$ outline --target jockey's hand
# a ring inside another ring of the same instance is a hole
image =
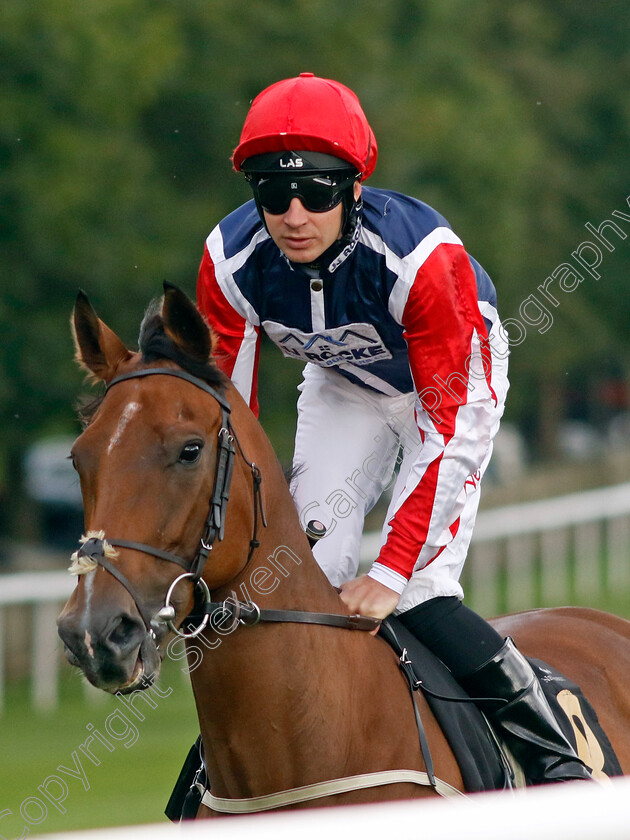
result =
[[[351,613],[364,615],[382,619],[391,614],[398,604],[400,595],[386,586],[366,575],[363,575],[341,585],[340,596],[349,609]]]

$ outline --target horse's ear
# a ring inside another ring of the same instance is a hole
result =
[[[165,332],[188,356],[202,363],[207,363],[211,357],[212,349],[212,340],[208,326],[192,301],[180,289],[169,283],[165,282],[162,315]]]
[[[120,339],[105,323],[100,320],[83,291],[79,291],[76,301],[71,322],[71,326],[75,348],[75,358],[78,364],[96,379],[108,382],[112,379],[121,363],[131,358],[131,353]]]

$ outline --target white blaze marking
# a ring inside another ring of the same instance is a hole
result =
[[[114,448],[119,442],[122,435],[126,427],[134,415],[140,410],[141,406],[138,402],[130,402],[125,408],[122,413],[117,428],[110,441],[107,452],[110,454]]]
[[[91,658],[94,658],[94,651],[91,642],[91,634],[86,630],[85,632],[84,643],[88,653]]]
[[[84,626],[89,626],[91,621],[91,602],[93,591],[93,587],[96,569],[84,574],[85,588],[85,612],[83,622]],[[91,644],[91,636],[86,628],[85,635],[86,649],[88,637]],[[90,655],[93,656],[93,650]]]

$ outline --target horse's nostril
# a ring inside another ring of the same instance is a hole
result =
[[[121,615],[116,620],[107,636],[107,642],[111,647],[115,648],[122,654],[126,653],[141,643],[144,633],[144,628],[141,623],[126,615]]]

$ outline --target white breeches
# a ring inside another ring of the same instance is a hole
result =
[[[381,546],[385,542],[398,497],[402,493],[408,472],[422,445],[414,414],[415,394],[386,396],[353,384],[334,371],[307,364],[300,390],[294,458],[294,475],[291,488],[303,527],[311,519],[320,520],[328,530],[313,550],[315,557],[332,584],[336,586],[356,576],[365,516],[394,481],[391,500],[381,535]],[[459,524],[456,535],[422,555],[435,557],[422,568],[416,568],[400,599],[398,610],[405,611],[435,596],[464,596],[459,579],[469,546],[480,497],[479,482],[491,455],[491,445],[479,471],[467,481],[458,498]],[[398,474],[394,475],[397,459],[400,463]]]

